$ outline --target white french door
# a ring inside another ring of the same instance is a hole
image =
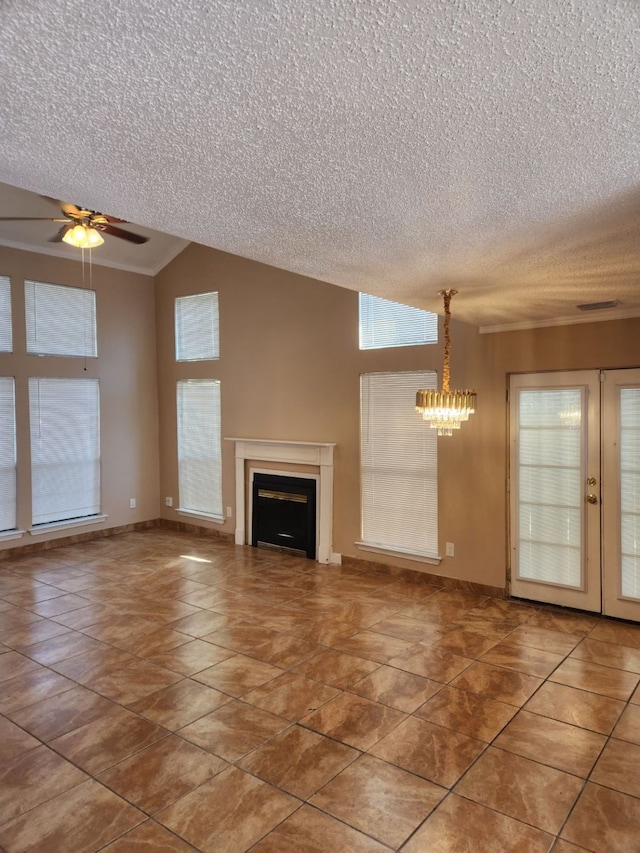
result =
[[[514,375],[510,384],[510,502],[511,594],[518,597],[563,605],[640,621],[640,370],[599,371]]]

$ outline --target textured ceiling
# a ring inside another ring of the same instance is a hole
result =
[[[3,48],[0,60],[0,180],[11,185],[84,205],[144,226],[348,287],[439,310],[439,288],[459,287],[453,315],[485,328],[522,323],[544,323],[577,317],[575,303],[617,299],[620,314],[640,314],[640,5],[634,0],[187,0],[102,0],[98,4],[55,0],[4,0],[0,7]]]

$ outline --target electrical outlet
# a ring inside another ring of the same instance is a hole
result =
[[[170,507],[174,506],[173,505],[173,501],[172,497],[165,497],[164,502],[165,506]]]
[[[446,550],[445,552],[447,557],[454,557],[455,552],[454,543],[448,542],[446,544]]]
[[[226,515],[228,518],[232,517],[232,508],[231,506],[227,506],[226,509]]]
[[[132,509],[136,508],[136,500],[135,498],[131,498],[129,504],[130,508]]]

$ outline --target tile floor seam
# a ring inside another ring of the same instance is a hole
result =
[[[405,602],[396,600],[388,607],[383,604],[384,592],[384,585],[374,589],[370,587],[360,595],[355,591],[355,587],[351,585],[358,576],[345,573],[332,573],[324,571],[324,567],[314,566],[308,568],[305,572],[301,572],[302,576],[307,577],[326,578],[326,582],[316,587],[315,591],[310,590],[301,595],[297,594],[284,598],[287,603],[302,602],[307,609],[306,613],[311,613],[310,619],[317,619],[319,624],[323,621],[333,621],[339,619],[338,613],[345,614],[345,602],[349,602],[353,605],[349,613],[361,613],[373,612],[365,608],[378,608],[378,612],[402,616],[404,611],[410,612],[412,607],[412,599]],[[600,619],[592,623],[590,627],[585,631],[585,622],[576,622],[577,614],[566,614],[566,618],[562,623],[565,627],[565,631],[572,627],[576,630],[581,624],[582,628],[581,639],[575,644],[571,650],[562,652],[559,660],[553,669],[539,679],[540,683],[527,698],[512,706],[515,710],[515,714],[494,731],[490,741],[481,741],[482,749],[466,768],[447,788],[447,792],[440,803],[420,822],[416,825],[411,833],[406,837],[400,846],[406,846],[419,830],[429,822],[431,818],[451,796],[454,789],[460,783],[487,751],[491,749],[508,754],[519,756],[519,752],[512,753],[499,746],[495,746],[496,739],[501,736],[510,724],[519,717],[529,702],[539,695],[546,684],[554,685],[578,692],[595,700],[608,697],[609,693],[592,692],[585,682],[575,687],[569,684],[565,685],[561,681],[551,683],[550,679],[563,664],[570,658],[577,661],[589,663],[592,662],[580,657],[571,657],[584,638],[588,637],[602,625],[622,625],[621,629],[607,628],[608,633],[606,638],[602,639],[600,634],[604,632],[604,627],[597,637],[598,642],[606,642],[613,647],[618,646],[621,650],[617,659],[621,664],[625,662],[623,649],[632,650],[632,646],[623,646],[621,642],[612,641],[614,636],[629,636],[629,623],[621,623]],[[364,832],[366,837],[373,839],[378,844],[385,844],[374,834],[369,834],[366,830],[356,829],[348,822],[315,804],[308,802],[317,792],[309,794],[304,798],[290,793],[283,787],[271,781],[266,781],[256,774],[252,773],[250,769],[240,768],[239,764],[249,756],[258,752],[264,746],[286,732],[291,730],[298,726],[306,731],[317,734],[338,745],[343,745],[342,734],[334,737],[306,726],[301,720],[293,721],[287,719],[285,729],[262,740],[259,746],[252,747],[247,753],[231,762],[218,755],[228,766],[232,766],[272,789],[280,792],[299,801],[294,814],[298,812],[305,806],[315,810],[334,821],[359,833]],[[462,594],[458,595],[454,592],[445,590],[441,587],[418,599],[423,602],[436,596],[430,607],[431,612],[436,618],[429,622],[425,612],[419,617],[425,625],[431,625],[434,631],[444,628],[450,633],[460,630],[464,613],[469,610],[482,610],[475,602],[481,600],[477,595],[474,599],[471,594]],[[581,786],[572,805],[561,824],[556,838],[560,837],[561,832],[573,813],[584,792],[589,784],[635,800],[639,799],[635,795],[621,792],[617,788],[597,782],[590,782],[601,758],[610,744],[615,742],[623,744],[629,742],[614,736],[615,729],[624,713],[631,707],[639,707],[638,702],[632,702],[633,697],[638,695],[638,679],[636,679],[635,686],[629,688],[626,697],[617,708],[617,714],[613,720],[611,712],[609,715],[610,727],[604,738],[602,745],[597,755],[593,760],[587,777],[578,776],[574,773],[568,773],[580,782]],[[391,658],[387,656],[382,660],[382,655],[375,649],[385,649],[394,647],[393,641],[386,642],[373,635],[370,639],[372,644],[369,648],[365,646],[361,652],[341,648],[345,643],[345,639],[336,638],[325,644],[318,644],[318,653],[330,651],[347,654],[365,661],[370,661],[376,664],[377,668],[368,675],[363,676],[355,681],[339,688],[335,699],[345,696],[350,696],[357,699],[361,698],[354,688],[374,673],[384,669],[393,670],[402,675],[412,675],[411,671],[402,668],[390,663]],[[476,663],[482,659],[483,655],[489,652],[501,643],[508,643],[517,636],[519,638],[523,636],[522,632],[515,634],[519,629],[526,627],[526,622],[518,622],[519,616],[515,616],[514,622],[500,640],[495,640],[488,645],[484,643],[485,648],[484,653],[470,654],[470,650],[481,648],[483,644],[480,640],[476,643],[470,638],[467,643],[464,633],[460,638],[452,638],[450,648],[445,645],[439,646],[440,638],[433,635],[427,640],[422,640],[417,642],[409,641],[410,645],[406,648],[417,648],[421,646],[426,649],[441,649],[448,654],[456,655],[469,658],[470,662],[458,674],[463,673]],[[43,664],[35,658],[31,658],[18,650],[28,648],[30,644],[11,647],[2,647],[2,635],[9,637],[11,633],[19,634],[21,627],[33,624],[46,625],[48,621],[57,625],[55,615],[38,618],[39,614],[29,608],[7,602],[11,605],[10,613],[20,614],[22,613],[37,617],[32,620],[25,615],[25,619],[21,621],[21,617],[17,616],[15,620],[8,616],[3,620],[9,627],[0,634],[0,658],[5,651],[14,649],[18,655],[36,664],[38,668],[34,672],[48,671],[51,675],[61,675],[48,664]],[[426,719],[433,728],[448,734],[459,736],[459,730],[456,725],[461,726],[461,722],[452,721],[451,726],[445,725],[440,721],[431,721],[416,714],[420,709],[444,689],[460,690],[455,686],[451,687],[452,682],[459,676],[455,675],[445,681],[440,682],[430,676],[415,676],[419,677],[427,677],[434,684],[440,685],[437,691],[421,705],[403,712],[402,717],[395,720],[393,726],[364,750],[356,749],[358,756],[353,763],[370,754],[371,749],[405,722],[411,719],[417,720]],[[130,705],[134,704],[137,700],[125,703],[125,699],[122,695],[118,699],[113,699],[93,688],[68,676],[63,676],[72,684],[60,693],[46,694],[45,698],[33,701],[34,694],[28,697],[25,692],[25,700],[29,701],[18,709],[23,710],[30,708],[42,701],[52,701],[55,706],[55,700],[75,689],[86,691],[96,697],[109,702],[121,711],[132,715],[145,722],[153,722],[136,711],[131,711]],[[257,561],[252,566],[250,557],[236,560],[232,555],[236,552],[227,548],[217,548],[214,543],[198,540],[199,544],[207,547],[210,552],[218,553],[222,555],[217,562],[222,566],[226,557],[231,555],[231,564],[227,571],[235,572],[239,570],[236,578],[247,577],[259,577],[260,567]],[[479,636],[483,636],[483,631],[492,631],[491,624],[500,624],[501,614],[510,613],[510,604],[502,599],[490,599],[486,596],[481,599],[491,617],[485,619],[483,629],[481,613],[477,613],[471,617],[477,619],[478,631]],[[149,604],[151,608],[151,599],[155,594],[164,615],[170,615],[171,606],[170,602],[174,601],[178,605],[182,604],[182,597],[175,591],[179,589],[180,579],[186,580],[198,572],[189,572],[185,569],[183,573],[174,575],[171,582],[176,583],[176,587],[165,587],[172,591],[154,593],[152,589],[148,594],[150,597]],[[533,624],[542,626],[534,629],[542,632],[548,629],[542,625],[549,626],[548,630],[554,631],[553,626],[560,623],[565,617],[561,611],[526,605],[527,613],[522,615],[534,620]],[[12,722],[25,736],[33,738],[39,745],[43,745],[56,754],[62,756],[64,760],[88,774],[89,778],[98,782],[99,786],[109,791],[114,790],[97,778],[102,773],[107,770],[99,770],[89,773],[81,767],[68,759],[62,753],[58,753],[53,746],[43,739],[33,735],[25,728]],[[18,571],[10,572],[15,579],[27,583],[30,579],[37,584],[44,584],[50,586],[54,589],[61,590],[53,582],[47,584],[47,580],[42,580],[36,575],[45,573],[46,562],[48,555],[41,557],[35,572],[24,571],[21,575]],[[196,680],[197,675],[210,667],[209,666],[187,673],[181,670],[186,666],[191,666],[191,664],[184,664],[181,669],[172,670],[160,663],[160,668],[171,673],[175,676],[174,686],[188,683],[206,686]],[[386,634],[381,631],[376,631],[375,625],[378,621],[389,618],[389,615],[377,616],[371,622],[369,616],[360,618],[358,624],[354,623],[352,636],[364,632],[371,632],[376,635],[395,637],[394,633]],[[329,604],[328,598],[323,605],[322,600],[323,593],[331,587],[331,578],[350,577],[350,583],[342,586],[345,590],[344,601],[342,595],[333,595],[333,602]],[[158,664],[151,658],[161,655],[154,652],[137,654],[126,651],[133,658],[124,666],[123,671],[135,666],[142,662],[158,668]],[[171,627],[172,623],[187,617],[177,616],[173,619],[156,623],[160,628],[164,628],[170,631],[174,630],[178,633],[183,633],[185,640],[176,649],[189,644],[196,640],[201,640],[202,638],[187,634]],[[152,742],[152,746],[174,738],[185,744],[194,745],[178,733],[179,729],[165,728],[163,736]],[[238,697],[227,694],[217,689],[218,694],[226,697],[225,702],[218,707],[222,708],[232,702],[237,702],[252,708],[259,708],[243,698],[254,688],[250,689]],[[129,589],[133,596],[143,591],[144,583],[142,575],[151,573],[145,570],[145,572],[137,574],[129,584],[125,583],[124,587]],[[143,547],[154,540],[148,537],[131,537],[127,540],[131,553],[141,553],[135,549],[144,543]],[[115,562],[120,561],[123,568],[113,582],[121,583],[126,572],[126,564],[135,562],[135,557],[120,557],[116,556],[110,558]],[[247,595],[244,590],[256,591],[255,582],[251,581],[245,585],[243,582],[231,583],[227,586],[233,586],[235,590],[240,590],[243,598],[248,602],[251,596]],[[615,672],[626,673],[631,676],[640,675],[630,670],[625,670],[620,666],[614,666],[609,662],[602,663],[598,660],[594,660],[595,668],[593,672],[597,672],[597,665]],[[233,607],[224,607],[225,612],[220,614],[207,607],[199,607],[197,611],[194,611],[194,615],[200,615],[204,613],[214,613],[224,619],[228,618],[232,619]],[[81,590],[65,590],[52,598],[43,599],[43,601],[54,601],[66,595],[77,596],[75,600],[70,598],[68,603],[78,603],[77,599],[84,597]],[[143,753],[149,746],[138,746],[125,757],[117,760],[107,766],[111,768]],[[497,669],[525,676],[529,675],[529,669],[517,669],[506,666],[501,662],[494,665]],[[552,720],[557,719],[553,715],[559,713],[551,708],[546,713],[542,713],[538,710],[532,710],[526,709],[529,714],[545,719]],[[155,546],[158,556],[153,558],[154,571],[161,570],[165,557],[160,555],[162,548],[161,544]],[[92,587],[95,591],[91,598],[86,599],[90,606],[100,606],[100,597],[99,588],[101,584],[97,583]],[[403,772],[413,775],[417,775],[412,771],[398,763],[387,758],[383,759],[379,758],[375,760],[383,761],[391,767],[397,768]],[[82,628],[64,628],[68,630],[63,634],[57,636],[63,636],[67,633],[70,637],[77,636],[90,637]],[[243,651],[235,649],[230,649],[234,656],[243,655],[259,663],[264,663],[263,659],[252,656],[252,651]],[[595,732],[594,728],[589,728],[589,718],[585,717],[580,722],[563,724],[573,725],[578,729]],[[551,770],[555,769],[554,765],[547,764],[537,756],[534,758],[523,759],[533,764],[537,764]],[[291,635],[295,637],[295,633],[288,630],[282,630],[276,621],[277,628],[273,629],[274,633],[274,638]],[[285,666],[279,665],[283,672],[298,675],[295,670],[301,664],[295,663],[290,663]],[[274,558],[266,563],[267,566],[272,566],[276,572],[278,566],[282,565],[282,571],[286,571],[284,561],[280,564],[278,560]],[[386,704],[384,698],[377,697],[373,703],[392,710],[396,707],[392,704]],[[106,643],[102,640],[95,640],[115,652],[123,652],[123,649],[110,643]],[[291,816],[290,814],[268,830],[267,834],[284,825]],[[143,809],[137,805],[134,800],[121,795],[115,794],[126,803],[130,803],[136,809]],[[535,651],[528,652],[522,652],[523,660],[535,660]],[[60,659],[65,661],[82,656],[85,652],[80,651]],[[481,806],[498,815],[505,816],[505,813],[494,807]],[[276,613],[282,603],[278,603],[271,606],[267,603],[266,613],[273,609]],[[327,683],[318,678],[303,676],[316,684],[323,685]],[[530,824],[516,818],[506,818],[526,826],[535,827],[534,823]],[[206,588],[213,589],[218,586],[212,575]],[[40,607],[35,602],[34,607],[41,610],[56,610],[58,606],[54,605],[48,607]],[[145,618],[145,613],[142,609],[138,614],[131,614],[131,619]],[[617,683],[632,685],[633,677],[620,680]],[[35,642],[45,651],[48,641],[47,639],[40,641]],[[521,644],[527,649],[535,650],[538,646],[524,642]],[[258,841],[252,843],[247,850],[257,846],[267,835],[262,835]],[[192,722],[196,722],[209,715],[205,712],[195,717]],[[154,695],[158,692],[162,693],[165,687],[146,694],[141,698]],[[315,609],[314,616],[314,599],[320,596],[320,607]],[[109,607],[111,602],[116,600],[108,597],[101,600]],[[65,570],[58,568],[67,564],[58,562],[58,567],[53,570],[59,573]],[[476,803],[473,799],[467,798],[462,795],[455,794],[454,796],[460,796],[470,803]],[[371,573],[361,572],[362,579],[366,581],[367,577],[370,577]],[[69,563],[69,567],[74,569],[80,564],[80,560],[76,563]],[[274,676],[274,678],[264,682],[262,686],[266,686],[279,676]],[[545,650],[541,648],[539,657],[543,659]],[[243,619],[251,621],[253,617],[247,615]],[[73,641],[69,640],[69,648],[73,650]],[[46,635],[47,629],[44,627],[39,630]],[[0,713],[0,719],[11,720]],[[610,707],[614,708],[613,703],[620,701],[612,699]],[[0,624],[4,623],[1,615],[4,611],[0,611]],[[106,848],[112,843],[113,839],[101,848]],[[172,541],[167,536],[160,541]],[[104,616],[96,619],[95,624],[99,623]],[[124,832],[118,837],[125,837],[129,832]],[[259,619],[253,619],[256,625],[260,624]],[[78,586],[69,581],[69,586],[73,587]],[[365,654],[374,654],[375,660]],[[207,750],[213,756],[218,754],[210,750]],[[64,643],[60,640],[60,647],[64,649]],[[597,724],[601,727],[602,723],[592,722],[591,725]],[[401,643],[397,642],[395,648],[401,647]],[[27,636],[29,632],[25,630],[22,635]],[[329,699],[323,703],[325,704],[334,700]],[[343,771],[338,771],[334,779]],[[36,746],[24,751],[27,753]],[[49,661],[53,665],[58,661]],[[472,693],[477,697],[482,694]],[[164,827],[166,831],[171,832],[171,830]],[[47,578],[50,582],[53,576]],[[468,690],[465,684],[464,692]],[[77,731],[75,727],[70,732]],[[185,794],[179,800],[189,795]],[[82,543],[77,547],[83,548]],[[301,614],[306,611],[298,610]],[[104,577],[108,577],[105,570]],[[277,587],[277,580],[273,582]],[[113,605],[114,609],[117,609],[117,605]],[[462,643],[462,645],[455,645],[455,643]],[[40,648],[36,651],[40,655]],[[306,658],[307,662],[313,658]],[[142,810],[146,814],[152,813]],[[183,836],[176,835],[176,839]],[[176,657],[176,666],[179,661]],[[321,703],[318,708],[324,707]],[[179,607],[173,611],[178,612]],[[596,646],[594,655],[598,650]],[[631,664],[633,661],[633,656],[631,656]],[[121,540],[122,545],[126,540]],[[83,609],[83,605],[77,609]],[[415,618],[413,615],[408,618]],[[103,554],[106,549],[102,549]],[[250,566],[250,571],[246,571]],[[82,626],[87,628],[92,626]],[[562,723],[562,718],[558,718]],[[214,667],[219,664],[213,664]]]

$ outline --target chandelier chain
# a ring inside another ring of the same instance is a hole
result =
[[[443,297],[445,313],[444,328],[444,350],[443,367],[442,390],[447,394],[450,390],[450,346],[451,342],[449,329],[450,321],[450,304],[451,298],[458,292],[455,290],[445,290],[438,293]]]

